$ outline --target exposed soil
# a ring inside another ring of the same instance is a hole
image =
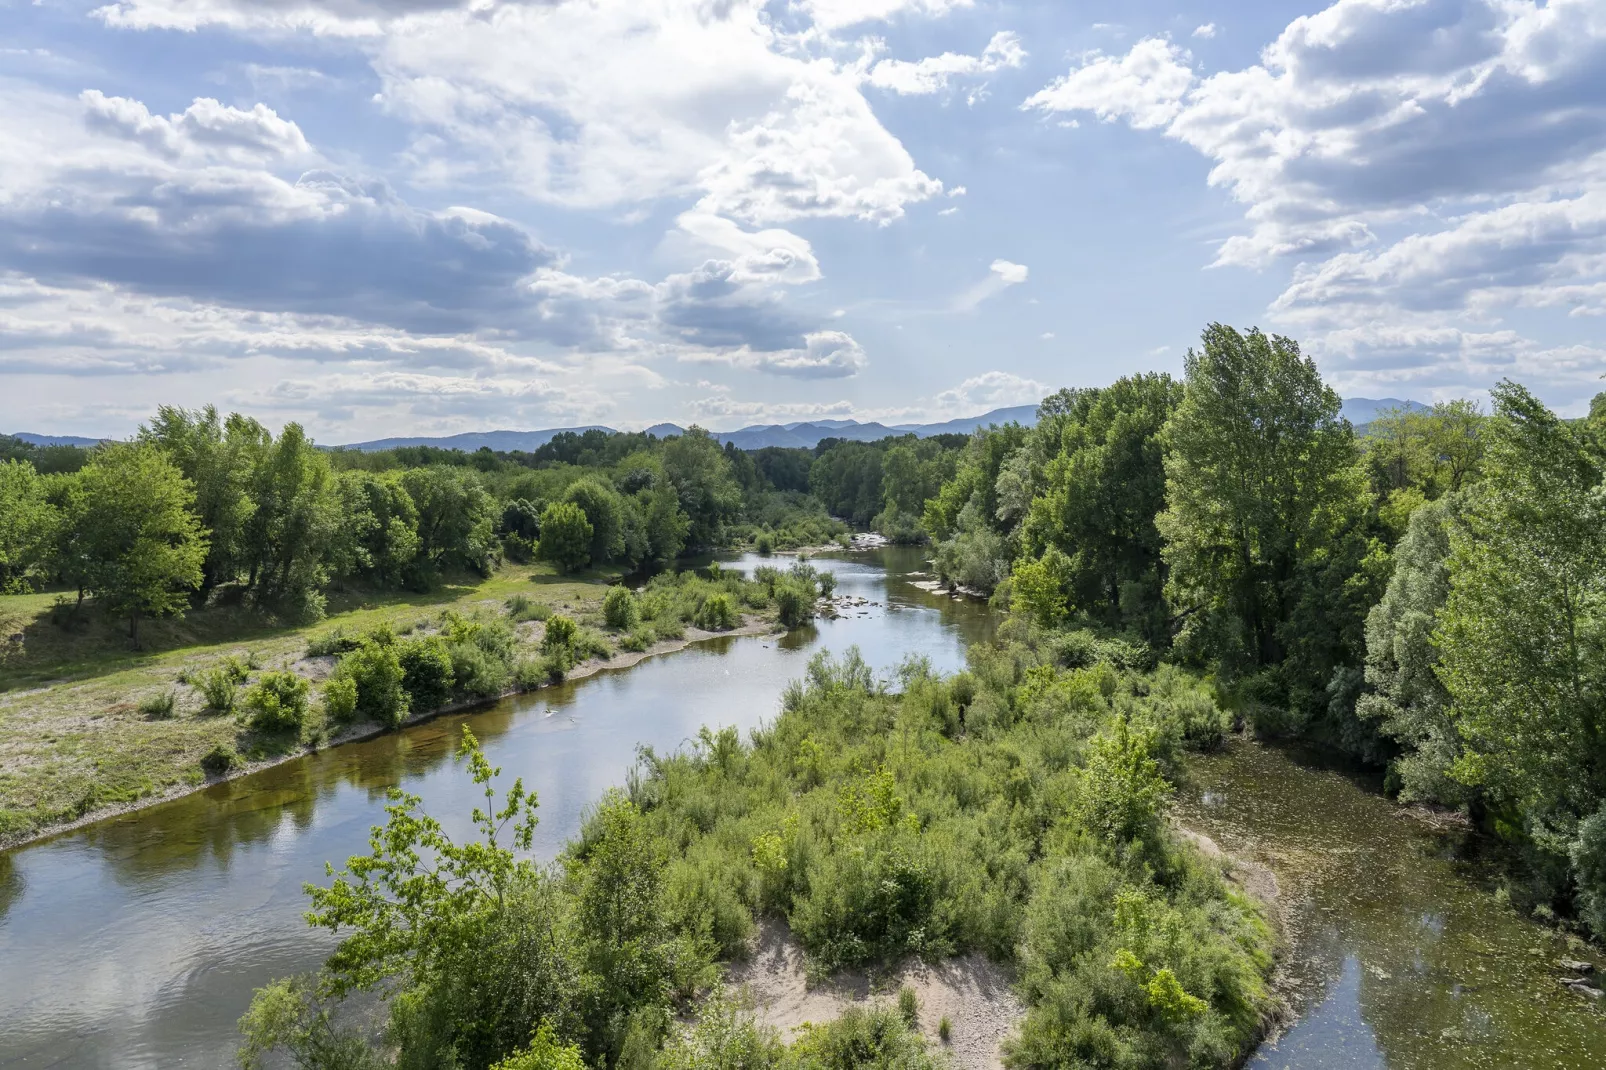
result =
[[[1002,1044],[1024,1012],[1011,988],[1013,979],[1006,969],[974,953],[933,965],[913,960],[891,974],[872,977],[860,971],[843,971],[812,987],[807,984],[803,951],[783,924],[770,920],[762,921],[751,957],[731,968],[728,980],[751,994],[760,1021],[781,1031],[790,1040],[804,1023],[821,1023],[834,1019],[850,1006],[895,1003],[900,986],[913,987],[919,999],[919,1028],[935,1048],[948,1051],[957,1070],[1002,1070]],[[951,1024],[950,1040],[945,1046],[939,1038],[939,1024],[945,1016]]]

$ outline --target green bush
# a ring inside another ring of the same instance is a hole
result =
[[[337,669],[338,674],[349,676],[355,686],[357,698],[355,707],[358,717],[392,727],[399,725],[408,715],[410,707],[409,697],[404,685],[404,675],[395,644],[381,644],[366,638],[360,645],[342,659]]]
[[[173,718],[176,708],[176,694],[172,689],[167,689],[146,697],[139,702],[138,709],[141,714],[149,719],[162,720]]]
[[[444,639],[438,635],[410,639],[397,645],[397,656],[402,672],[402,685],[408,694],[410,710],[420,712],[432,711],[445,705],[450,699],[456,678],[452,656]]]
[[[544,621],[552,615],[552,610],[544,604],[532,601],[527,594],[517,593],[507,599],[505,605],[508,616],[513,622]]]
[[[323,709],[328,722],[344,724],[352,721],[356,716],[358,697],[357,687],[353,678],[347,674],[336,673],[332,675],[324,685],[323,694]]]
[[[639,625],[620,639],[620,645],[623,650],[634,652],[644,652],[654,645],[658,640],[658,636],[653,626],[649,625]]]
[[[912,1029],[918,1028],[919,1020],[919,1002],[917,992],[911,986],[905,985],[900,987],[898,994],[898,1007],[900,1015],[908,1026]]]
[[[196,678],[195,685],[201,692],[207,709],[214,712],[230,712],[234,707],[237,696],[237,686],[248,679],[249,669],[241,659],[232,656],[225,658],[222,662],[203,672]]]
[[[243,703],[250,727],[260,732],[276,732],[299,731],[307,720],[309,684],[305,678],[290,672],[271,672],[263,674],[244,696]]]
[[[775,538],[771,532],[765,531],[755,536],[754,543],[755,550],[759,555],[767,556],[773,553],[775,548]]]
[[[738,616],[728,595],[722,592],[708,595],[696,611],[693,622],[699,628],[706,631],[718,631],[729,630],[735,627],[738,621]]]
[[[200,765],[204,773],[211,776],[222,776],[240,765],[241,759],[235,749],[227,744],[218,743],[200,759]]]
[[[813,619],[815,605],[814,588],[811,582],[806,588],[802,582],[794,579],[788,579],[778,583],[773,594],[779,622],[787,628],[795,628]]]
[[[571,649],[578,631],[578,625],[570,617],[555,615],[547,621],[542,643],[543,648],[548,650],[561,649],[566,651]]]
[[[603,600],[603,613],[606,624],[611,629],[618,631],[628,631],[636,627],[641,621],[641,609],[634,593],[624,586],[610,586]]]

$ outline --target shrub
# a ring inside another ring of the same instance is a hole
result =
[[[568,573],[584,567],[592,558],[593,526],[580,506],[572,502],[556,502],[547,506],[542,515],[540,525],[541,532],[537,549],[538,555]]]
[[[506,600],[505,607],[510,620],[515,622],[544,621],[552,615],[552,610],[544,604],[532,601],[527,594],[517,593]]]
[[[395,645],[377,643],[369,638],[342,659],[338,671],[352,678],[357,692],[356,711],[360,718],[391,726],[399,725],[406,717],[410,708],[409,698],[404,686],[404,675]]]
[[[579,1049],[575,1044],[564,1045],[548,1023],[542,1023],[526,1048],[495,1064],[491,1070],[587,1070]]]
[[[358,697],[356,683],[349,674],[335,673],[326,683],[323,690],[323,709],[327,720],[337,723],[345,723],[351,721],[356,715]]]
[[[289,672],[271,672],[263,675],[246,693],[243,703],[248,713],[248,722],[253,729],[263,732],[280,732],[300,729],[305,722],[308,709],[308,683],[305,678]]]
[[[620,645],[623,650],[634,652],[644,652],[654,645],[658,638],[654,628],[649,625],[640,625],[621,638]]]
[[[717,631],[728,630],[736,626],[737,615],[727,594],[717,593],[708,596],[697,609],[693,622],[698,628],[708,631]]]
[[[611,586],[603,599],[603,615],[608,627],[618,631],[629,631],[637,626],[641,619],[641,609],[635,595],[628,588],[621,586]]]
[[[768,556],[774,552],[775,546],[775,540],[772,533],[765,531],[759,533],[755,538],[754,543],[756,552],[761,555]]]
[[[606,660],[612,656],[612,650],[602,635],[590,627],[581,627],[577,632],[570,648],[574,661],[579,662],[594,658]]]
[[[307,657],[317,657],[343,654],[354,650],[361,643],[361,636],[348,631],[342,627],[337,627],[327,632],[309,638],[306,649]]]
[[[906,1024],[912,1028],[917,1028],[919,1019],[919,1005],[918,994],[911,986],[905,985],[900,987],[898,994],[898,1005],[899,1013]]]
[[[168,719],[173,716],[176,708],[176,694],[173,690],[169,689],[146,697],[138,705],[139,713],[150,719]]]
[[[812,581],[805,587],[802,581],[787,578],[775,587],[774,598],[780,623],[787,628],[795,628],[813,619],[815,602]]]
[[[951,1042],[952,1030],[952,1025],[949,1017],[945,1015],[941,1017],[938,1028],[938,1034],[942,1043],[947,1044]]]
[[[229,712],[234,708],[237,692],[237,686],[247,678],[248,672],[242,662],[234,658],[229,658],[224,663],[203,672],[197,677],[195,685],[201,692],[207,709],[214,712]]]
[[[444,640],[439,635],[412,639],[397,645],[397,656],[402,672],[402,685],[408,694],[410,710],[429,711],[443,706],[450,699],[455,679],[453,659]]]
[[[232,770],[241,764],[241,759],[233,747],[219,742],[200,759],[200,765],[204,773],[213,776],[221,776]]]
[[[542,641],[542,647],[547,650],[560,649],[568,651],[572,646],[579,628],[571,618],[560,615],[554,615],[546,623],[546,629]]]

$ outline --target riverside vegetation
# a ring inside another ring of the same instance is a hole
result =
[[[670,567],[683,553],[745,544],[773,550],[832,542],[848,530],[805,491],[816,451],[763,451],[756,457],[720,447],[700,430],[665,441],[642,435],[565,434],[533,454],[502,455],[421,449],[370,454],[317,450],[293,423],[276,436],[249,418],[164,407],[133,441],[88,450],[0,443],[0,637],[0,833],[0,844],[111,807],[151,798],[247,761],[319,744],[356,722],[378,724],[557,674],[563,664],[621,649],[638,653],[690,626],[712,632],[742,627],[745,612],[795,625],[813,614],[800,577],[743,590],[696,590],[695,605],[679,624],[643,604],[642,619],[600,641],[586,632],[576,652],[522,649],[494,619],[511,599],[596,615],[607,584],[629,569]],[[445,647],[454,663],[450,681],[401,700],[373,700],[351,675],[389,645],[382,636],[411,631],[429,648],[408,655],[438,665]],[[310,627],[333,614],[339,627],[379,637],[322,687],[323,651],[300,657]],[[241,677],[288,671],[315,685],[303,695],[287,679]],[[654,605],[679,598],[653,588],[646,596]],[[533,641],[544,628],[538,623],[513,634]]]

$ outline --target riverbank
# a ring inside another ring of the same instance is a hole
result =
[[[588,624],[601,625],[601,602],[614,574],[562,578],[538,566],[509,567],[480,582],[448,587],[435,594],[399,598],[389,593],[371,605],[351,598],[346,608],[312,625],[279,628],[243,620],[239,611],[198,611],[178,635],[189,639],[211,628],[246,631],[250,639],[162,648],[175,634],[156,634],[145,652],[133,652],[115,643],[98,659],[94,651],[104,636],[52,636],[49,604],[36,595],[0,607],[13,620],[28,613],[22,633],[40,638],[32,644],[15,644],[1,665],[5,682],[44,677],[40,686],[0,691],[0,849],[12,848],[110,817],[151,806],[324,749],[366,739],[389,729],[373,724],[316,727],[293,742],[262,737],[246,730],[237,716],[210,712],[193,680],[231,658],[254,671],[291,671],[317,684],[331,671],[335,658],[307,656],[308,641],[337,629],[358,634],[385,627],[399,634],[432,627],[443,613],[500,613],[508,600],[519,596]],[[609,656],[590,658],[571,669],[567,678],[578,679],[718,636],[765,634],[775,628],[770,617],[748,614],[737,628],[712,633],[686,625],[680,638],[661,640],[638,652],[621,649],[619,636],[603,635]],[[407,725],[482,705],[518,692],[513,689],[413,715]],[[202,758],[220,746],[241,755],[237,766],[220,775],[202,769]],[[543,625],[532,621],[518,626],[520,653],[538,653]],[[170,713],[152,712],[167,696],[173,698]]]

